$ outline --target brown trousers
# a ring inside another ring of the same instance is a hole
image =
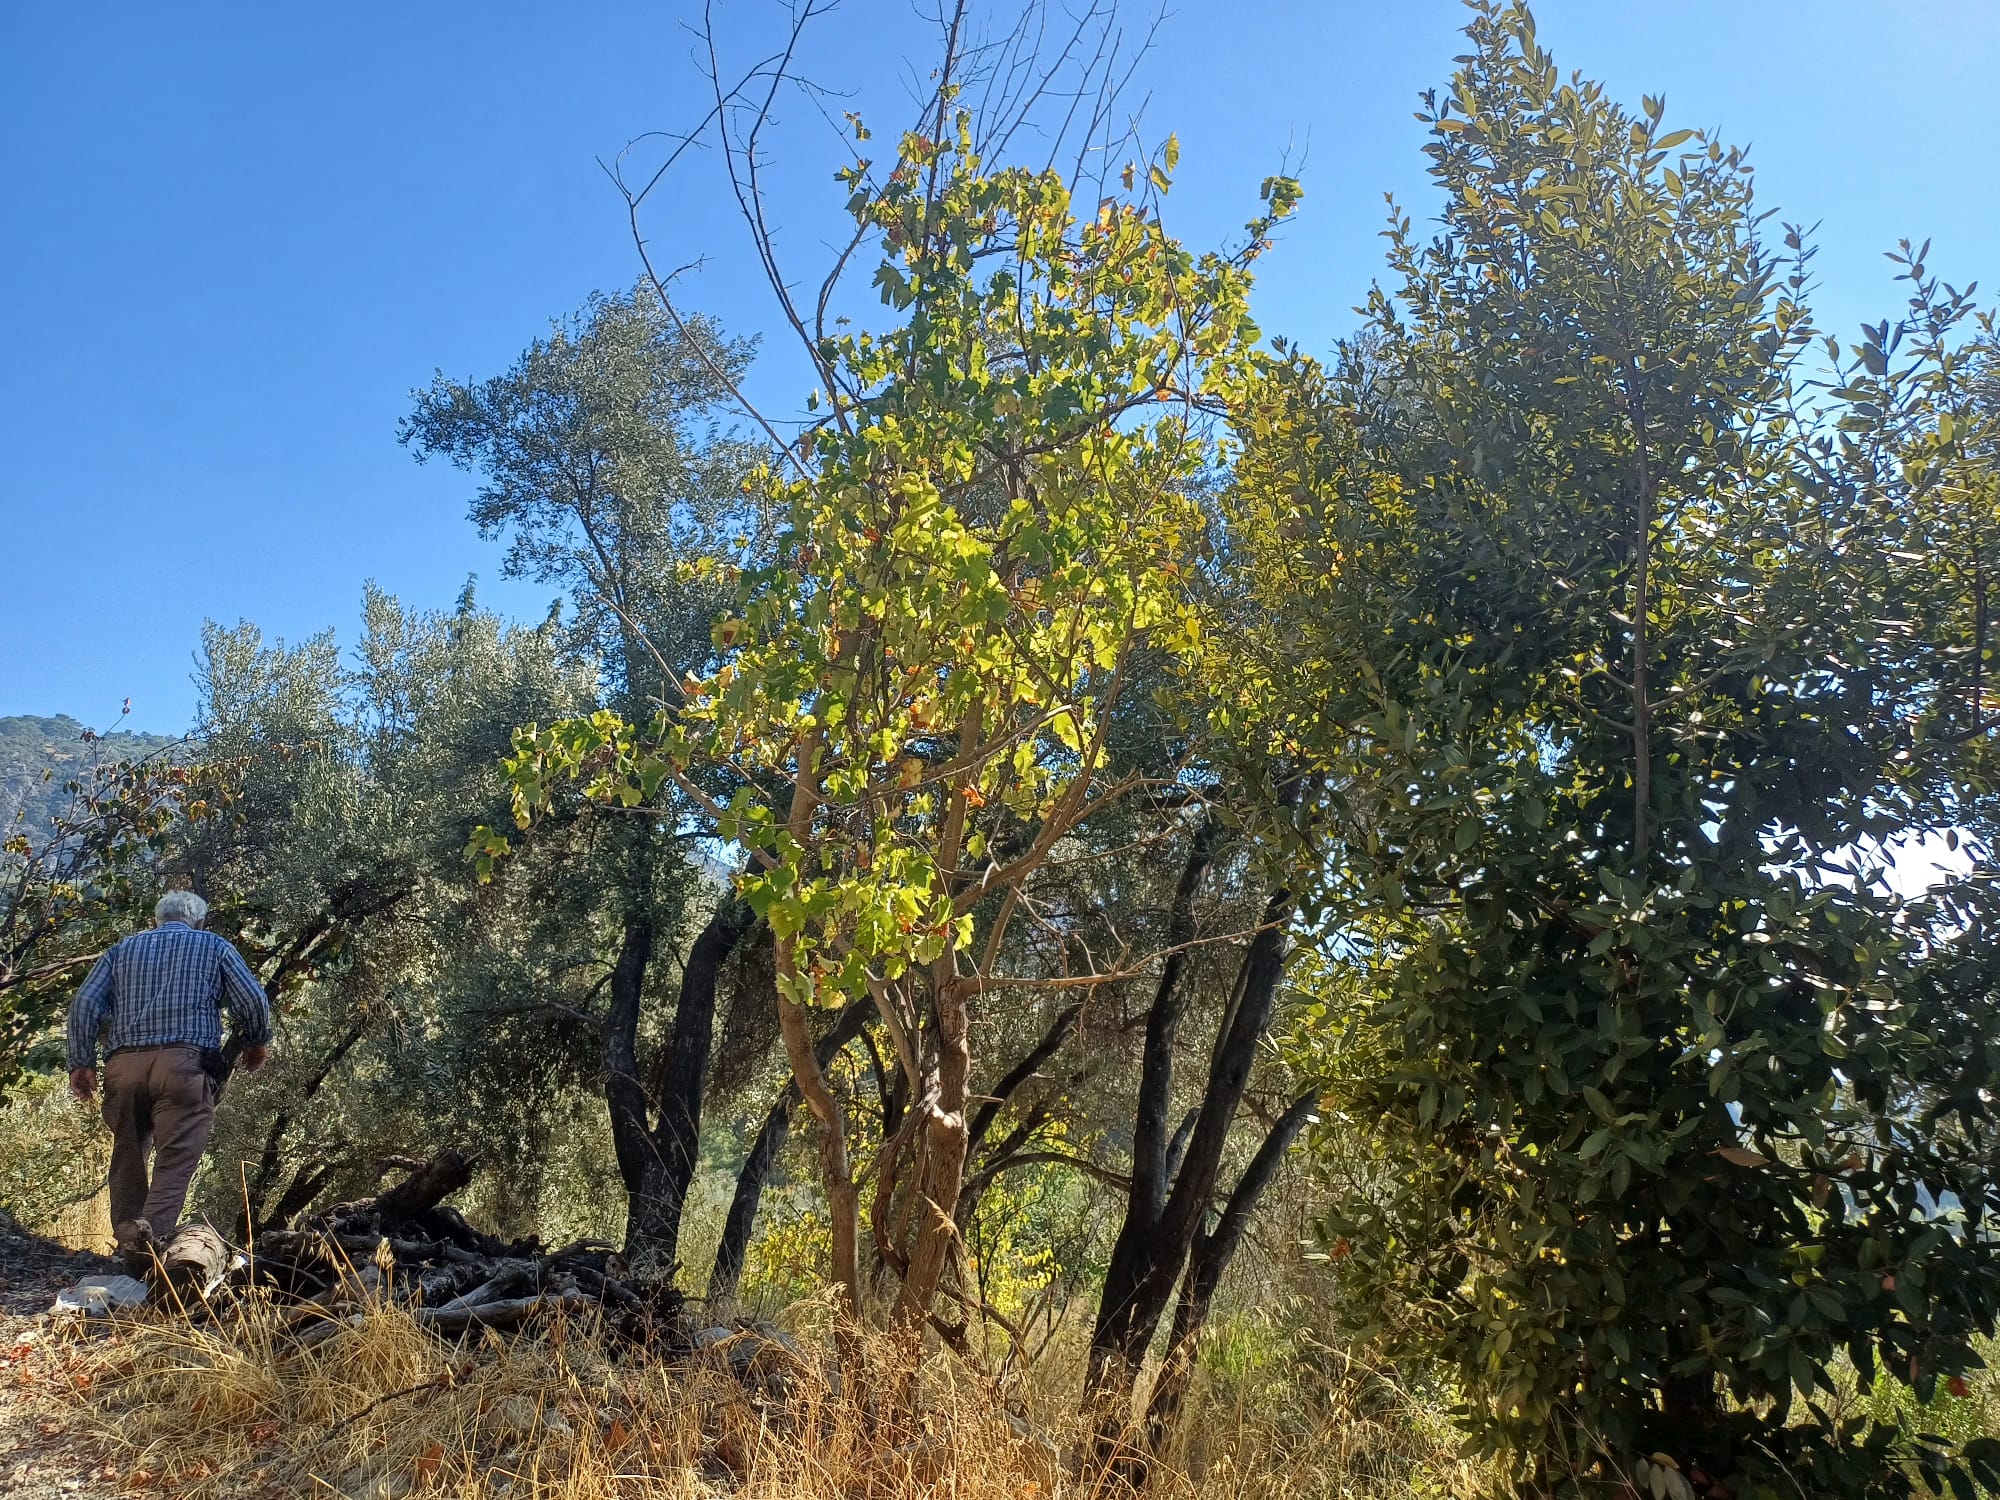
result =
[[[190,1184],[213,1127],[217,1090],[201,1067],[199,1048],[179,1045],[118,1051],[107,1060],[104,1073],[103,1117],[114,1135],[109,1175],[110,1213],[114,1228],[130,1220],[145,1217],[162,1244],[175,1233]],[[148,1179],[148,1151],[153,1155],[150,1186]]]

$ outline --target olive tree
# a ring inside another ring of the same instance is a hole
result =
[[[752,357],[751,341],[729,339],[707,318],[681,319],[643,282],[624,294],[599,296],[530,345],[505,373],[475,382],[438,377],[418,394],[400,435],[421,460],[441,456],[482,479],[469,511],[483,535],[508,538],[507,572],[565,587],[573,607],[569,632],[595,654],[603,676],[602,702],[640,720],[714,657],[708,627],[729,596],[712,573],[690,571],[693,560],[759,555],[768,531],[764,509],[743,483],[759,451],[726,428],[726,403]],[[602,820],[591,835],[608,857],[598,870],[622,908],[607,958],[609,998],[600,1022],[603,1087],[628,1205],[623,1250],[636,1275],[671,1276],[676,1268],[682,1212],[696,1168],[719,970],[753,925],[750,910],[732,893],[707,891],[686,830],[713,827],[671,787],[622,818]],[[689,903],[707,907],[683,968],[659,1067],[648,1066],[648,1021],[656,1006],[665,953]]]

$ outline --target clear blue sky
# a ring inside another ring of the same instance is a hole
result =
[[[24,4],[0,7],[0,310],[0,712],[68,713],[103,724],[130,695],[135,727],[177,731],[192,713],[191,658],[202,619],[250,619],[284,638],[353,627],[365,578],[421,605],[447,606],[473,571],[486,603],[539,618],[547,592],[499,580],[499,554],[464,522],[465,476],[415,465],[393,438],[410,389],[440,367],[459,375],[495,373],[554,316],[637,272],[620,205],[593,162],[645,130],[683,125],[700,112],[681,3],[199,4]],[[1603,78],[1625,98],[1664,91],[1671,119],[1754,143],[1766,205],[1821,226],[1821,318],[1844,330],[1897,306],[1882,249],[1904,234],[1934,237],[1932,264],[1954,280],[1992,279],[2000,200],[1989,115],[2000,50],[1997,0],[1543,0],[1539,31],[1561,65]],[[1461,13],[1454,0],[1181,0],[1142,76],[1153,131],[1177,130],[1185,150],[1172,224],[1198,243],[1241,224],[1261,177],[1304,147],[1307,207],[1265,275],[1260,321],[1318,348],[1344,330],[1379,262],[1383,191],[1426,210],[1414,95],[1448,77]],[[819,30],[811,72],[885,127],[906,114],[896,64],[923,54],[910,0],[848,0]],[[712,254],[689,297],[743,332],[769,326],[768,310],[700,168],[648,220],[662,251]],[[822,160],[806,157],[779,185],[795,265],[816,263]],[[725,0],[719,8],[737,35],[769,23],[768,0]],[[793,403],[790,371],[772,362],[759,384],[774,405]]]

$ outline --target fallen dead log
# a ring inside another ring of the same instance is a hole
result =
[[[423,1268],[417,1271],[413,1279],[413,1288],[416,1299],[425,1306],[442,1306],[479,1283],[485,1276],[484,1269],[447,1263]]]
[[[534,1316],[561,1311],[581,1312],[599,1306],[596,1300],[581,1293],[561,1293],[553,1295],[538,1295],[453,1308],[417,1309],[415,1313],[418,1322],[433,1332],[445,1335],[461,1334],[473,1327],[502,1328],[514,1327]]]
[[[576,1279],[583,1288],[596,1296],[599,1301],[616,1304],[625,1308],[638,1308],[644,1305],[643,1299],[622,1283],[587,1265],[579,1262],[564,1266],[565,1272]]]
[[[526,1261],[509,1260],[498,1264],[490,1278],[434,1310],[440,1314],[507,1300],[537,1287],[540,1279],[534,1265]]]
[[[174,1299],[184,1306],[204,1300],[228,1275],[231,1252],[221,1236],[206,1224],[191,1224],[179,1230],[156,1261],[152,1290],[154,1300]]]
[[[160,1259],[154,1294],[191,1312],[247,1263],[249,1278],[272,1302],[285,1347],[300,1354],[382,1315],[405,1316],[439,1339],[459,1339],[476,1330],[519,1331],[521,1337],[549,1317],[586,1315],[606,1340],[646,1347],[678,1361],[710,1358],[756,1398],[790,1400],[821,1375],[818,1364],[781,1331],[767,1325],[704,1328],[690,1320],[682,1299],[667,1285],[630,1286],[614,1273],[623,1269],[612,1246],[600,1241],[575,1241],[551,1252],[534,1240],[506,1243],[467,1226],[462,1216],[433,1201],[419,1210],[416,1222],[382,1216],[377,1199],[329,1210],[298,1230],[270,1231],[258,1238],[254,1260],[234,1263],[231,1248],[207,1225],[183,1231]]]
[[[356,1234],[336,1233],[330,1237],[344,1251],[358,1260],[373,1258],[385,1241],[397,1262],[408,1264],[428,1263],[438,1258],[443,1247],[439,1241],[410,1239],[381,1234]]]
[[[298,1333],[294,1341],[295,1347],[302,1350],[313,1347],[333,1337],[345,1328],[361,1326],[365,1320],[361,1313],[323,1311],[321,1317],[310,1321],[310,1325]]]
[[[617,1253],[617,1246],[611,1242],[593,1239],[577,1239],[548,1254],[551,1261],[569,1260],[580,1256],[593,1255],[609,1256]]]

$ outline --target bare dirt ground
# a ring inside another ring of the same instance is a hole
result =
[[[87,1431],[75,1398],[74,1339],[102,1335],[69,1327],[46,1315],[58,1292],[87,1274],[120,1272],[117,1261],[30,1234],[0,1209],[0,1492],[22,1500],[94,1500],[119,1494],[119,1474]]]

